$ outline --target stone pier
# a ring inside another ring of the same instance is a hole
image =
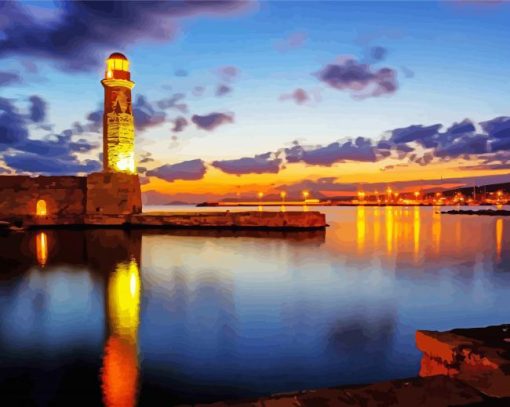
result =
[[[298,212],[254,211],[232,212],[227,211],[219,212],[163,212],[128,214],[91,214],[67,216],[26,216],[19,219],[23,226],[32,228],[81,226],[86,227],[115,227],[138,228],[166,228],[183,229],[187,228],[198,229],[242,229],[265,230],[312,230],[323,229],[327,226],[324,214],[316,211]]]

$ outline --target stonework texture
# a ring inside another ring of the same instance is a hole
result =
[[[63,217],[83,214],[85,210],[86,190],[86,178],[74,176],[41,176],[37,177],[21,176],[0,176],[0,213],[1,217],[12,217],[30,215],[35,215],[38,200],[44,200],[46,204],[46,211],[49,216],[59,216]]]
[[[138,175],[123,173],[116,173],[101,172],[88,175],[87,180],[87,193],[86,214],[125,214],[140,213],[142,209],[141,193]]]

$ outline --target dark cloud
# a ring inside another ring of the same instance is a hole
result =
[[[155,160],[152,158],[152,154],[149,152],[145,152],[147,153],[142,153],[139,160],[139,163],[143,164],[152,162]]]
[[[161,109],[174,109],[179,111],[182,113],[187,113],[188,109],[188,105],[181,101],[185,98],[185,94],[181,93],[176,93],[169,97],[170,98],[163,99],[157,102],[157,106]]]
[[[437,143],[433,140],[435,136],[437,136],[439,129],[443,126],[440,124],[435,124],[429,126],[417,125],[413,125],[403,128],[395,129],[391,131],[390,141],[397,144],[402,143],[417,142],[425,147],[433,147]]]
[[[481,122],[480,124],[483,129],[490,137],[498,139],[503,139],[510,138],[510,117],[501,116],[487,121]]]
[[[0,13],[4,21],[3,34],[0,38],[0,58],[13,55],[34,57],[51,61],[61,68],[68,70],[88,70],[95,69],[102,63],[104,56],[113,49],[122,49],[136,42],[149,40],[156,41],[172,39],[176,33],[179,19],[196,15],[227,14],[246,8],[248,2],[235,0],[209,1],[181,1],[161,2],[157,1],[125,2],[116,1],[108,2],[83,1],[62,2],[50,24],[37,16],[31,7],[18,2],[5,1],[0,3]],[[116,17],[112,25],[112,16]]]
[[[397,76],[396,71],[390,68],[385,67],[376,69],[367,64],[361,63],[349,57],[343,59],[337,63],[329,64],[316,74],[317,78],[334,89],[350,91],[355,98],[377,97],[377,96],[393,94],[398,89]]]
[[[146,172],[146,176],[154,176],[167,181],[172,182],[178,180],[199,180],[203,178],[207,170],[203,161],[199,159],[187,161],[174,164],[167,164],[156,168]]]
[[[215,94],[218,97],[220,97],[227,94],[232,92],[232,88],[229,86],[224,84],[220,84],[216,89]]]
[[[302,47],[305,43],[308,37],[308,35],[304,32],[295,32],[290,34],[286,37],[278,41],[275,45],[276,49],[281,52],[286,52],[298,48]]]
[[[298,88],[291,93],[289,94],[285,94],[280,96],[280,100],[292,100],[297,104],[299,105],[304,104],[310,101],[310,95],[304,90],[300,88]]]
[[[174,119],[173,123],[174,127],[172,129],[173,132],[181,132],[185,129],[184,128],[188,126],[188,120],[184,117],[181,116]]]
[[[185,77],[189,74],[187,70],[183,69],[177,69],[176,71],[175,69],[174,75],[178,77]]]
[[[68,129],[59,134],[51,134],[41,139],[30,138],[30,126],[44,118],[45,107],[39,98],[30,99],[30,107],[27,114],[20,111],[11,100],[0,98],[0,151],[3,151],[2,157],[7,166],[18,172],[29,172],[55,174],[70,174],[79,172],[97,171],[100,167],[99,161],[93,160],[80,161],[77,157],[76,153],[88,152],[98,147],[98,145],[82,138],[77,140],[73,139],[74,133],[73,129]],[[36,106],[35,110],[31,109]]]
[[[69,147],[70,151],[74,152],[85,153],[93,150],[99,147],[99,145],[94,143],[92,143],[87,140],[82,138],[83,139],[79,139],[76,141],[70,141],[69,143]]]
[[[40,96],[34,95],[29,98],[30,104],[30,120],[36,123],[39,123],[44,121],[46,117],[47,104]]]
[[[19,84],[23,82],[21,77],[19,74],[12,72],[4,71],[0,71],[0,87],[3,86],[7,86],[17,84]]]
[[[218,74],[223,81],[229,82],[235,79],[239,76],[240,72],[239,68],[238,68],[234,66],[225,66],[218,69]]]
[[[203,86],[195,86],[192,91],[192,94],[197,97],[202,96],[205,91],[205,87]]]
[[[434,155],[438,157],[456,157],[464,155],[479,154],[484,154],[488,152],[488,136],[479,134],[466,134],[468,135],[463,135],[444,145],[441,145],[434,150]]]
[[[253,157],[244,157],[239,159],[215,161],[211,164],[226,173],[238,175],[254,173],[260,174],[265,173],[279,173],[281,162],[283,161],[273,153],[268,153],[257,155]]]
[[[287,161],[291,163],[302,162],[312,165],[317,165],[330,166],[339,162],[350,161],[373,162],[377,161],[377,150],[372,144],[371,140],[363,137],[359,137],[352,141],[348,141],[341,143],[337,141],[326,146],[321,146],[313,148],[306,148],[298,144],[290,148],[285,149]]]
[[[387,49],[381,46],[374,46],[370,48],[369,53],[371,60],[376,61],[381,61],[385,59],[387,54]]]
[[[18,152],[14,154],[3,155],[3,158],[6,164],[11,168],[19,172],[23,172],[38,173],[56,175],[83,173],[87,173],[97,171],[101,169],[101,162],[94,160],[87,160],[80,162],[72,158],[68,159],[61,157],[54,157],[24,152]]]
[[[28,132],[26,120],[23,114],[21,114],[11,100],[0,97],[0,151],[8,147],[28,138]]]
[[[211,131],[223,124],[228,123],[232,123],[234,119],[232,114],[220,113],[215,112],[205,115],[193,115],[190,120],[199,128],[205,130]]]
[[[165,112],[156,110],[152,104],[142,95],[138,95],[133,106],[133,112],[135,123],[136,129],[142,131],[150,127],[153,127],[161,124],[165,121],[166,117]]]

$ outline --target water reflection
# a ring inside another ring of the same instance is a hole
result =
[[[43,267],[45,266],[48,258],[48,247],[47,236],[45,232],[39,232],[36,236],[36,248],[37,260],[40,266]]]
[[[502,243],[503,237],[503,219],[499,217],[496,221],[496,261],[499,263],[501,260]]]
[[[109,275],[107,286],[107,312],[108,336],[105,345],[103,364],[101,375],[104,403],[108,407],[131,407],[136,405],[139,369],[138,350],[138,333],[140,309],[140,273],[137,261],[133,258],[128,262],[122,262],[118,264],[115,271]]]
[[[5,405],[30,405],[30,399],[41,405],[75,405],[78,396],[83,405],[130,406],[160,405],[160,399],[169,405],[197,403],[295,390],[414,376],[418,373],[421,355],[415,347],[415,329],[443,330],[463,326],[490,325],[507,321],[510,304],[510,258],[504,218],[441,215],[431,208],[355,207],[349,208],[325,208],[330,226],[326,232],[282,232],[211,230],[124,231],[120,230],[49,230],[0,236],[0,361],[0,392],[25,398]]]
[[[366,225],[366,219],[365,206],[361,205],[357,207],[357,219],[356,223],[357,235],[357,248],[360,255],[364,250],[365,245]]]

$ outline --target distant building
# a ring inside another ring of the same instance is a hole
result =
[[[103,124],[103,171],[85,176],[41,176],[33,177],[21,175],[0,175],[0,219],[12,220],[18,218],[34,217],[44,219],[44,223],[73,223],[80,224],[87,223],[86,219],[95,215],[127,215],[141,212],[142,208],[140,184],[136,169],[134,146],[135,131],[131,97],[131,89],[135,86],[130,77],[129,61],[123,54],[113,53],[106,61],[105,77],[101,82],[105,90]]]

